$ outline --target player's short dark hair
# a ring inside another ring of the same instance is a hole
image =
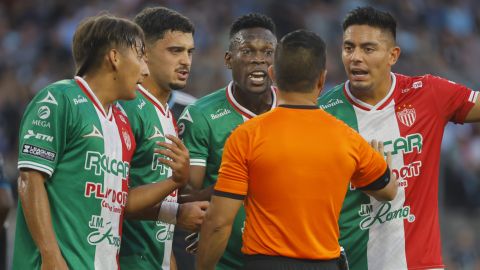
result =
[[[181,14],[173,10],[169,9],[165,7],[152,7],[144,9],[139,13],[135,16],[134,20],[144,31],[147,42],[154,42],[160,39],[163,39],[166,32],[169,31],[177,31],[185,33],[190,33],[194,34],[195,30],[193,23],[188,18]]]
[[[276,33],[276,28],[275,24],[271,18],[263,14],[257,13],[251,13],[241,16],[235,20],[231,26],[229,35],[230,39],[230,47],[232,46],[233,38],[236,34],[242,30],[246,29],[255,28],[263,28],[269,30],[274,36]]]
[[[142,51],[144,50],[144,35],[142,29],[130,20],[119,18],[109,14],[104,14],[87,18],[78,25],[73,37],[72,50],[76,69],[76,73],[79,77],[83,75],[88,71],[97,68],[102,60],[102,56],[110,49],[115,47],[120,48],[135,48],[141,41]]]
[[[349,12],[343,22],[342,27],[344,32],[350,25],[366,25],[379,28],[385,30],[391,34],[394,41],[396,38],[396,29],[397,23],[394,17],[390,13],[378,10],[372,7],[368,6],[366,7],[358,7]]]
[[[277,85],[282,91],[308,92],[312,90],[317,82],[319,77],[326,67],[326,47],[325,43],[320,36],[310,31],[304,30],[296,30],[284,36],[277,45],[274,56],[274,69]]]

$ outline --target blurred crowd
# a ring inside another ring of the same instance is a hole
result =
[[[224,66],[223,57],[227,47],[229,26],[235,17],[253,11],[265,13],[273,18],[277,25],[279,38],[293,29],[306,28],[315,31],[326,40],[328,53],[327,67],[328,72],[326,89],[342,82],[346,79],[341,60],[341,20],[350,9],[364,5],[371,5],[390,12],[399,20],[397,40],[402,50],[400,59],[393,71],[410,75],[429,73],[444,77],[478,90],[480,85],[479,71],[476,67],[480,61],[480,1],[472,0],[339,1],[329,0],[298,0],[292,1],[256,0],[170,0],[160,1],[126,0],[111,1],[103,0],[1,0],[0,5],[0,153],[4,156],[6,177],[15,189],[18,127],[25,107],[34,94],[49,83],[73,76],[74,68],[71,53],[71,41],[76,26],[83,18],[106,11],[119,16],[131,18],[145,6],[162,5],[175,9],[189,17],[196,25],[194,58],[190,81],[185,91],[197,97],[202,96],[224,86],[230,79],[230,74]],[[445,259],[451,269],[480,269],[480,151],[480,124],[462,126],[452,125],[446,129],[442,155],[442,175],[440,201],[443,205],[442,220]]]

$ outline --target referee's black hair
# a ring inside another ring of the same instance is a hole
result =
[[[378,10],[370,6],[364,7],[358,7],[349,12],[345,18],[342,25],[343,31],[345,31],[349,26],[354,25],[367,25],[379,28],[388,32],[392,35],[394,42],[396,39],[396,31],[397,23],[394,17],[390,13]]]
[[[150,7],[144,9],[139,13],[135,16],[134,21],[136,23],[141,27],[145,34],[145,38],[147,42],[151,43],[163,38],[167,31],[177,31],[185,33],[190,33],[194,34],[195,30],[193,23],[186,17],[178,12],[168,8],[164,7]]]
[[[276,33],[276,28],[275,24],[271,18],[263,14],[257,13],[249,13],[238,18],[234,21],[230,28],[229,36],[230,38],[230,48],[234,42],[233,38],[236,34],[242,30],[246,29],[255,28],[263,28],[269,30],[275,37]]]
[[[280,40],[275,51],[273,68],[275,73],[276,81],[278,88],[283,91],[298,92],[308,92],[312,90],[318,82],[319,77],[326,68],[326,46],[322,38],[313,32],[305,30],[296,30],[286,35]]]

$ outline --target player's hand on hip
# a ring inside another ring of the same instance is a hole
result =
[[[41,270],[68,270],[68,268],[67,264],[61,254],[56,255],[42,256],[42,261]]]
[[[153,152],[161,154],[165,156],[158,159],[159,162],[170,167],[172,170],[172,180],[178,184],[182,186],[188,182],[189,176],[189,153],[187,149],[183,143],[180,139],[174,136],[170,135],[166,135],[167,139],[171,140],[171,143],[163,142],[157,142],[157,146],[158,145],[164,148],[156,149]]]
[[[202,225],[205,215],[205,213],[209,205],[209,201],[198,201],[194,202],[191,202],[180,204],[179,213],[177,219],[177,226],[185,230],[190,231],[198,231]]]

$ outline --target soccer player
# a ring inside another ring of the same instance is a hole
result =
[[[74,79],[56,82],[41,90],[28,105],[21,123],[18,166],[20,170],[19,187],[20,202],[17,220],[13,265],[13,269],[118,269],[118,257],[121,240],[123,214],[131,214],[152,208],[170,193],[183,185],[188,180],[188,152],[179,139],[172,136],[167,137],[174,143],[157,143],[164,148],[156,151],[167,157],[159,159],[162,163],[172,168],[173,174],[168,180],[128,190],[128,178],[131,158],[135,149],[135,141],[127,117],[113,104],[120,99],[134,99],[136,94],[135,88],[149,73],[144,58],[144,36],[139,26],[130,21],[106,15],[87,18],[76,29],[73,40],[73,53],[77,71]],[[157,212],[142,217],[156,220]]]
[[[342,60],[349,80],[345,83],[337,86],[328,92],[319,99],[320,107],[342,120],[357,131],[368,140],[376,139],[384,142],[385,150],[393,153],[392,164],[393,173],[399,177],[399,190],[396,199],[391,202],[380,202],[351,187],[347,195],[339,222],[341,231],[340,243],[346,250],[351,269],[360,270],[407,269],[438,269],[443,268],[440,234],[438,216],[438,179],[440,147],[445,125],[450,121],[457,123],[480,121],[480,106],[477,101],[478,93],[446,79],[430,75],[416,76],[412,77],[390,72],[399,57],[400,49],[396,43],[396,20],[389,14],[370,7],[363,7],[352,10],[346,17],[343,23],[343,37]]]
[[[225,246],[236,213],[244,200],[247,215],[242,252],[246,254],[244,269],[338,269],[340,250],[338,239],[338,218],[350,178],[356,187],[380,200],[393,200],[397,190],[397,184],[391,180],[390,171],[382,156],[376,151],[359,135],[350,128],[319,108],[316,103],[326,77],[326,57],[325,44],[319,36],[310,31],[298,30],[283,36],[276,49],[273,67],[269,67],[269,74],[278,88],[279,107],[253,119],[237,128],[228,139],[225,146],[218,178],[209,210],[201,230],[197,263],[198,269],[213,269]]]
[[[224,144],[231,131],[240,124],[260,114],[270,110],[276,106],[276,94],[271,82],[267,75],[267,68],[272,64],[274,48],[276,44],[275,25],[269,17],[261,14],[248,14],[238,18],[232,25],[230,31],[230,43],[229,48],[225,55],[225,64],[232,72],[233,81],[223,88],[200,99],[192,105],[186,108],[179,120],[179,132],[191,155],[190,166],[191,174],[189,184],[196,190],[206,188],[210,191],[217,178]],[[229,243],[224,255],[218,265],[218,269],[239,269],[242,265],[242,253],[240,252],[245,216],[243,208],[241,208],[233,226],[232,233]]]
[[[170,9],[162,7],[145,8],[133,19],[142,29],[145,35],[147,64],[151,74],[138,86],[136,99],[130,101],[120,102],[129,119],[137,147],[132,159],[130,174],[130,186],[134,187],[165,180],[172,174],[171,169],[157,161],[160,155],[154,152],[156,142],[170,141],[164,136],[177,136],[175,120],[167,103],[173,89],[180,89],[185,87],[189,75],[194,47],[193,37],[194,27],[188,18]],[[159,216],[162,220],[156,221],[127,220],[124,224],[122,245],[120,252],[120,264],[122,269],[170,269],[170,258],[172,254],[172,242],[175,223],[181,228],[191,231],[199,230],[208,202],[193,202],[177,205],[178,193],[176,189],[161,203]]]

